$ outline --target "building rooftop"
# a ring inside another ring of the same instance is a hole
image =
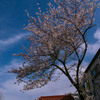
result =
[[[42,96],[38,99],[41,100],[74,100],[73,96],[70,94],[66,95],[60,95],[48,96]]]
[[[91,66],[95,61],[98,56],[99,54],[100,56],[100,47],[92,60],[85,71],[85,74],[91,67]]]

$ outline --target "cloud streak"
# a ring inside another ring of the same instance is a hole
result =
[[[15,82],[15,79],[10,79],[6,81],[1,83],[2,85],[1,91],[2,91],[3,96],[4,100],[23,100],[21,99],[25,100],[29,100],[30,97],[30,100],[34,100],[39,97],[41,96],[60,95],[64,95],[66,93],[71,93],[75,92],[75,88],[73,87],[69,87],[70,83],[66,77],[62,75],[60,79],[61,80],[59,80],[55,82],[49,82],[48,85],[45,86],[41,88],[30,90],[23,92],[25,93],[20,92],[20,89],[22,89],[24,84],[23,83],[18,86],[16,84],[12,84]]]
[[[100,28],[98,28],[94,34],[94,38],[97,39],[97,42],[93,44],[89,44],[88,47],[88,51],[87,49],[88,54],[95,54],[100,47]]]
[[[4,40],[0,40],[0,51],[8,49],[6,48],[17,43],[19,43],[20,40],[27,37],[29,34],[28,32],[28,34],[22,33],[24,34],[19,34]]]
[[[17,35],[13,37],[9,38],[5,40],[0,40],[0,45],[9,45],[17,42],[21,39],[25,37],[27,34],[21,34]]]
[[[29,90],[27,91],[24,92],[26,93],[22,93],[21,94],[20,89],[24,89],[23,88],[24,83],[21,83],[18,87],[15,83],[14,85],[15,80],[16,82],[15,75],[12,75],[11,73],[11,75],[7,73],[3,74],[5,73],[1,73],[0,76],[1,76],[5,79],[6,76],[7,78],[7,79],[1,82],[0,89],[2,92],[3,96],[3,100],[23,100],[21,99],[26,100],[34,100],[39,97],[41,96],[54,95],[62,95],[66,93],[71,93],[75,92],[75,88],[73,87],[68,87],[72,84],[70,82],[65,75],[62,74],[60,78],[56,82],[52,82],[52,81],[48,83],[48,84],[41,88]],[[11,68],[11,66],[15,65],[19,65],[20,63],[20,61],[18,60],[14,60],[10,62],[10,64],[3,67],[4,69],[2,70],[6,71],[6,70]]]

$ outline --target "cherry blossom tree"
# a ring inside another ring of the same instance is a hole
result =
[[[17,75],[17,81],[18,83],[23,82],[25,82],[24,88],[25,90],[42,87],[50,81],[52,80],[53,75],[58,68],[69,80],[76,89],[77,90],[80,97],[80,100],[84,100],[83,89],[81,89],[80,84],[80,73],[79,73],[82,66],[82,63],[84,59],[87,49],[88,46],[86,38],[88,30],[95,26],[95,24],[93,24],[95,11],[98,5],[98,0],[54,0],[54,4],[48,3],[49,7],[48,11],[44,12],[41,12],[41,8],[39,8],[39,12],[36,13],[38,17],[31,17],[27,11],[27,14],[29,18],[29,24],[24,28],[26,29],[32,32],[32,33],[28,38],[28,39],[30,43],[29,47],[27,49],[23,49],[26,51],[23,53],[18,54],[18,56],[24,57],[25,61],[24,63],[23,61],[23,66],[18,68],[13,68],[10,72],[18,74]],[[70,73],[74,72],[75,74],[74,76]]]

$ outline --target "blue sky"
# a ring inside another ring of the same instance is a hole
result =
[[[56,82],[48,82],[50,83],[42,88],[26,91],[25,92],[25,93],[20,92],[20,88],[21,90],[23,86],[23,83],[18,86],[14,84],[13,84],[16,80],[16,75],[6,73],[6,71],[11,69],[13,66],[17,66],[21,64],[22,62],[20,58],[13,56],[13,54],[18,53],[22,51],[22,44],[23,44],[27,43],[24,40],[24,39],[30,32],[23,30],[25,24],[26,26],[27,24],[27,19],[28,19],[27,15],[25,11],[26,9],[29,11],[30,15],[34,15],[34,17],[36,12],[38,8],[39,7],[35,4],[39,3],[42,10],[45,11],[45,8],[47,8],[47,3],[51,0],[0,0],[0,91],[1,91],[3,96],[3,100],[35,100],[35,98],[45,95],[56,95],[63,94],[71,92],[73,92],[76,90],[72,87],[68,87],[70,86],[70,83],[65,76],[62,75],[60,79]],[[93,23],[97,24],[95,27],[88,31],[87,42],[88,40],[88,49],[86,57],[84,63],[87,66],[90,62],[98,49],[99,47],[100,49],[100,9],[99,7],[96,11],[95,22]]]

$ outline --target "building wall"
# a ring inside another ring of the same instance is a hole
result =
[[[90,93],[94,95],[94,99],[96,100],[100,100],[100,49],[97,55],[96,53],[96,57],[95,58],[90,65],[92,65],[88,67],[90,68],[86,71],[85,79],[84,77],[84,83],[83,81],[85,89],[88,89],[92,92]]]

